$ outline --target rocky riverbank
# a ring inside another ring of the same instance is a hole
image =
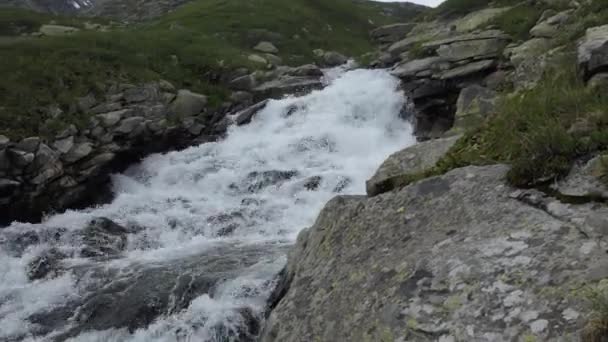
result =
[[[109,184],[109,174],[121,171],[148,154],[178,149],[195,144],[213,141],[224,134],[228,126],[235,120],[237,124],[247,123],[256,112],[263,108],[268,98],[279,98],[287,94],[296,93],[300,94],[322,87],[322,70],[313,65],[305,65],[297,68],[281,67],[271,71],[249,73],[246,69],[234,72],[228,84],[233,90],[230,100],[218,108],[209,108],[207,96],[184,89],[179,90],[167,81],[154,82],[140,85],[120,84],[110,87],[101,99],[91,95],[80,98],[74,105],[77,111],[91,118],[83,130],[72,125],[53,137],[35,136],[16,141],[0,135],[0,210],[3,214],[0,220],[0,224],[6,224],[14,220],[37,221],[45,214],[72,208],[79,208],[111,199]],[[52,107],[46,110],[55,111],[56,117],[63,114],[60,109]]]

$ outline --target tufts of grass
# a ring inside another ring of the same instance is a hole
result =
[[[543,11],[542,7],[538,5],[527,3],[522,3],[511,8],[492,20],[489,24],[497,27],[501,30],[510,35],[516,40],[525,40],[529,38],[529,31],[536,23],[540,17]]]
[[[601,0],[593,0],[585,4],[574,12],[574,18],[571,20],[572,24],[568,26],[566,30],[563,30],[558,39],[561,44],[566,44],[571,43],[583,36],[588,28],[598,26],[604,25],[608,23],[608,2]]]
[[[608,285],[607,280],[602,280],[598,285],[588,289],[585,294],[585,296],[591,305],[591,314],[588,322],[583,331],[583,342],[602,342],[608,340]]]
[[[512,164],[512,168],[508,175],[508,179],[513,185],[525,187],[564,176],[569,170],[574,160],[587,154],[608,149],[608,97],[604,91],[588,89],[577,76],[573,61],[567,59],[561,68],[549,71],[542,82],[535,88],[520,94],[504,97],[499,104],[495,115],[479,128],[465,135],[438,165],[436,172],[442,173],[453,168],[468,165],[480,165],[501,162]],[[582,132],[576,132],[570,129],[575,122],[585,122],[586,130]]]

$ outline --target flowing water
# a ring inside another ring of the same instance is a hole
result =
[[[325,89],[304,96],[272,101],[247,126],[231,127],[225,139],[175,152],[150,156],[124,173],[113,177],[114,200],[108,204],[82,211],[72,211],[49,217],[41,224],[14,223],[0,231],[0,341],[254,341],[276,275],[286,262],[286,252],[301,229],[311,225],[324,204],[336,194],[363,194],[366,181],[389,154],[415,142],[410,124],[398,117],[405,100],[398,88],[398,80],[381,70],[361,70],[338,72],[334,70]],[[87,228],[93,219],[101,230]],[[112,221],[123,227],[116,228]]]

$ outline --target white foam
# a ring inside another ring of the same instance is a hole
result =
[[[92,217],[105,216],[122,225],[135,225],[144,229],[130,236],[124,258],[113,261],[114,265],[181,258],[221,244],[240,246],[263,243],[292,244],[301,229],[311,225],[324,204],[335,195],[334,188],[345,179],[351,180],[341,193],[363,195],[365,181],[389,154],[415,142],[410,125],[397,117],[404,103],[404,96],[398,89],[398,80],[381,70],[356,70],[333,76],[332,85],[305,96],[272,101],[245,126],[231,127],[225,140],[189,148],[182,151],[150,156],[139,165],[113,178],[115,198],[110,204],[82,211],[71,211],[51,217],[42,225],[14,224],[5,231],[41,230],[59,226],[70,231],[81,229]],[[246,306],[255,311],[263,309],[263,300],[270,292],[268,281],[284,265],[285,259],[275,260],[261,260],[238,277],[223,284],[212,299],[205,295],[195,299],[185,311],[158,320],[148,327],[131,334],[123,330],[83,333],[72,341],[174,341],[178,330],[182,340],[213,341],[209,328],[219,321],[229,325],[235,319],[234,308]],[[25,320],[28,315],[84,291],[74,283],[70,274],[48,281],[28,282],[24,270],[28,261],[48,244],[44,243],[18,258],[0,251],[0,339],[14,337],[31,329]],[[297,176],[279,185],[267,187],[254,194],[243,194],[231,189],[231,184],[240,184],[250,171],[298,170]],[[229,236],[218,236],[218,224],[207,222],[211,216],[246,210],[242,224]],[[322,176],[321,184],[316,191],[307,191],[301,184],[310,176]],[[245,197],[263,202],[254,210],[245,209],[241,203]],[[68,241],[61,241],[59,248],[75,249]],[[252,296],[243,295],[245,289],[260,292]],[[288,109],[295,106],[300,108],[287,117]],[[4,301],[8,294],[12,299]]]

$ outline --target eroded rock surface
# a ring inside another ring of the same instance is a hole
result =
[[[580,341],[579,332],[584,323],[587,310],[580,291],[585,284],[592,284],[608,276],[608,256],[606,252],[605,232],[593,229],[594,234],[582,234],[592,226],[601,226],[588,205],[565,205],[554,199],[532,195],[509,187],[504,180],[508,166],[497,165],[456,169],[442,176],[426,179],[397,191],[370,198],[363,196],[338,196],[328,203],[313,226],[300,235],[277,292],[284,295],[276,300],[261,341]]]

